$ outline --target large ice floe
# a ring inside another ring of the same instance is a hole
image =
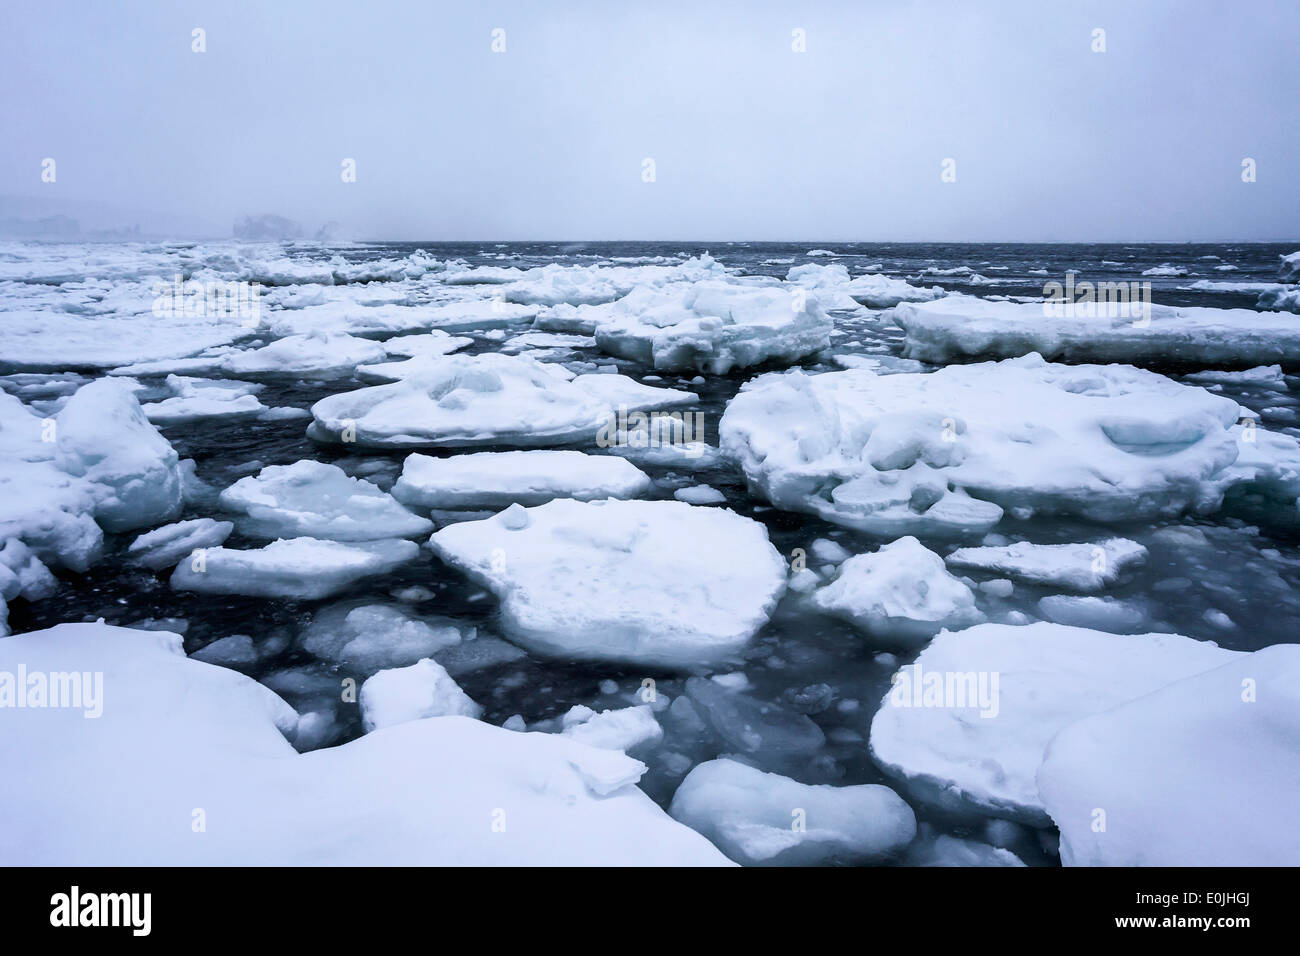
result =
[[[799,370],[764,375],[747,384],[728,406],[720,424],[721,450],[741,464],[751,489],[783,509],[813,513],[835,523],[880,535],[971,534],[989,529],[1011,508],[1024,516],[1039,511],[1112,521],[1217,509],[1227,486],[1255,480],[1292,504],[1300,490],[1300,446],[1289,436],[1253,429],[1248,441],[1237,424],[1240,406],[1228,399],[1130,366],[1066,366],[1032,355],[996,363],[946,367],[934,373],[879,376],[865,369],[808,375]]]
[[[741,650],[766,621],[786,586],[786,567],[759,523],[722,509],[692,506],[676,501],[577,501],[560,499],[530,509],[514,505],[490,519],[453,524],[433,534],[429,544],[439,557],[489,588],[501,601],[501,624],[508,637],[536,652],[563,658],[603,659],[686,668],[725,658]]]
[[[639,287],[609,306],[593,311],[596,343],[612,355],[644,363],[660,370],[692,370],[714,374],[771,361],[790,363],[828,347],[833,321],[824,313],[815,295],[801,289],[753,288],[726,282],[705,281],[697,283],[670,285],[663,288]]]
[[[220,505],[227,510],[245,515],[240,530],[271,538],[306,536],[344,541],[363,541],[387,538],[414,537],[432,532],[434,523],[407,510],[401,503],[369,481],[348,476],[339,466],[303,459],[291,465],[265,467],[255,476],[244,477],[221,493]]]
[[[407,540],[384,540],[343,542],[306,537],[275,540],[261,549],[240,550],[221,547],[201,549],[177,566],[170,579],[173,588],[197,592],[285,598],[318,599],[333,595],[364,578],[385,574],[417,556],[419,546]]]
[[[1056,733],[1072,723],[1150,693],[1174,681],[1217,667],[1242,655],[1216,645],[1173,634],[1117,635],[1042,622],[1023,626],[988,624],[940,633],[911,664],[899,669],[871,724],[870,745],[873,758],[919,799],[953,810],[982,812],[1042,827],[1050,823],[1035,781],[1046,747]]]
[[[0,640],[0,672],[77,675],[83,706],[7,708],[5,733],[0,734],[0,819],[23,824],[0,827],[0,859],[11,865],[718,865],[728,862],[706,839],[670,818],[635,786],[646,766],[616,751],[594,748],[560,734],[516,733],[464,717],[433,717],[384,728],[341,746],[299,755],[285,736],[297,733],[297,714],[273,692],[232,670],[185,658],[178,635],[93,624],[71,624]]]
[[[1165,367],[1177,365],[1245,367],[1280,362],[1293,364],[1300,353],[1300,320],[1290,313],[1149,304],[1112,316],[1108,306],[1098,306],[1099,315],[1048,316],[1043,302],[1025,303],[992,300],[962,295],[949,295],[932,302],[900,304],[888,314],[906,333],[903,356],[933,363],[1020,356],[1034,351],[1047,358],[1075,362],[1117,362]]]
[[[354,443],[363,447],[412,447],[500,445],[534,446],[592,439],[619,409],[646,410],[693,404],[699,400],[694,393],[643,385],[623,375],[599,373],[576,375],[560,367],[545,365],[527,357],[486,354],[474,356],[447,356],[432,363],[422,373],[392,384],[373,386],[326,397],[313,405],[309,435],[316,440]]]
[[[417,453],[409,455],[392,490],[393,497],[411,507],[435,509],[501,509],[515,502],[528,507],[559,498],[582,500],[637,497],[651,488],[651,478],[631,463],[619,457],[587,455],[573,450],[529,450],[525,451],[471,453],[439,458]]]
[[[1300,835],[1296,827],[1296,809],[1300,804],[1300,645],[1275,645],[1248,655],[1237,655],[1219,667],[1171,683],[1148,694],[1073,723],[1052,739],[1036,778],[1042,801],[1061,833],[1061,862],[1076,866],[1295,866],[1300,864]]]
[[[806,785],[773,773],[767,773],[729,758],[700,763],[686,776],[673,797],[670,812],[674,818],[702,833],[736,862],[749,865],[778,865],[855,864],[878,862],[908,845],[916,834],[916,819],[910,807],[888,787],[877,785],[846,786]]]

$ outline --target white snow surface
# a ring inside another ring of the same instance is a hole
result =
[[[527,506],[542,504],[555,498],[586,500],[635,497],[646,493],[652,484],[648,476],[632,464],[619,457],[591,455],[571,450],[525,450],[462,454],[439,458],[414,452],[405,459],[401,475],[391,490],[396,499],[413,508],[450,509],[503,508],[515,502]]]

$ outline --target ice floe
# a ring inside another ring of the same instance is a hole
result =
[[[385,574],[416,557],[419,549],[415,543],[403,540],[358,541],[349,543],[305,537],[276,540],[260,549],[241,550],[219,547],[199,550],[189,559],[180,563],[171,576],[171,586],[179,590],[276,598],[320,599],[338,593],[362,578]]]
[[[197,518],[157,528],[137,537],[128,548],[126,553],[131,560],[145,567],[155,570],[173,567],[181,560],[191,555],[193,550],[220,547],[234,530],[234,523],[207,518]]]
[[[694,507],[677,501],[576,501],[560,499],[528,510],[516,504],[490,519],[454,524],[434,533],[429,544],[438,556],[493,591],[501,601],[501,622],[507,636],[534,651],[559,657],[615,660],[685,668],[724,658],[741,650],[767,619],[785,588],[786,568],[761,524],[723,509]]]
[[[1111,538],[1095,543],[1038,544],[1022,541],[1005,546],[970,547],[955,550],[944,559],[948,565],[956,568],[977,570],[1012,577],[1025,582],[1084,591],[1100,590],[1147,560],[1148,552],[1144,546],[1126,538]]]
[[[1042,827],[1050,823],[1035,780],[1045,749],[1057,731],[1080,719],[1148,694],[1171,682],[1221,665],[1241,655],[1212,644],[1173,634],[1118,635],[1042,622],[1023,626],[983,624],[960,631],[941,632],[911,664],[899,669],[871,724],[870,744],[873,757],[884,769],[905,782],[915,797],[954,810],[976,810]]]
[[[934,363],[1019,356],[1036,351],[1046,358],[1077,362],[1120,362],[1140,365],[1249,366],[1293,361],[1300,352],[1300,321],[1288,313],[1144,304],[1144,315],[1107,314],[1107,306],[1097,306],[1098,316],[1048,317],[1043,302],[1021,303],[951,295],[928,303],[902,303],[888,314],[906,333],[903,356]]]
[[[177,635],[83,623],[0,640],[0,671],[102,673],[104,693],[100,718],[87,721],[82,708],[9,709],[0,745],[0,819],[25,821],[23,828],[0,827],[0,858],[13,865],[616,865],[720,865],[728,861],[702,837],[674,821],[635,787],[646,766],[622,753],[590,747],[559,734],[516,733],[463,717],[428,718],[392,726],[338,747],[299,756],[284,735],[294,733],[298,717],[278,696],[235,671],[185,658]],[[200,804],[208,836],[193,831],[196,804]]]
[[[523,451],[470,453],[441,458],[416,453],[408,456],[391,494],[410,507],[437,509],[501,509],[515,502],[525,506],[542,504],[555,498],[570,498],[583,501],[605,498],[632,498],[646,493],[652,484],[648,476],[632,464],[618,457],[589,455],[573,450],[531,450]]]
[[[220,504],[225,510],[246,515],[248,520],[241,522],[241,530],[268,538],[309,537],[348,541],[411,537],[426,534],[434,530],[432,522],[407,510],[401,503],[369,481],[348,476],[339,466],[303,459],[291,465],[265,467],[255,476],[244,477],[220,494]]]
[[[482,707],[469,698],[442,666],[427,657],[408,666],[379,670],[361,685],[359,696],[363,725],[367,733],[403,722],[431,717],[462,716],[477,719],[482,713]]]
[[[842,787],[803,784],[778,774],[764,772],[731,759],[717,759],[697,765],[685,778],[674,795],[669,813],[676,819],[702,833],[732,859],[745,865],[785,865],[858,864],[881,861],[907,845],[917,832],[913,810],[888,787],[874,784]]]

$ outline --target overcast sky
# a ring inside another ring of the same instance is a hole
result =
[[[0,50],[0,195],[108,203],[209,221],[223,233],[243,213],[275,212],[315,228],[336,219],[364,239],[1285,240],[1300,238],[1299,4],[1290,0],[1119,0],[1115,2],[842,0],[838,2],[407,2],[339,0],[186,2],[6,2]],[[42,159],[56,159],[56,182],[41,183]],[[195,27],[206,30],[206,53],[191,52]],[[1257,182],[1242,182],[1242,160],[1257,163]],[[356,162],[356,183],[341,181],[341,162]],[[956,182],[941,181],[942,162],[955,159]],[[505,30],[505,53],[491,51],[495,28]],[[1105,29],[1106,52],[1093,52],[1095,28]],[[792,50],[796,28],[806,35],[806,53]],[[643,182],[644,160],[654,160],[655,182]]]

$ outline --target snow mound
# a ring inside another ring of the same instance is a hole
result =
[[[577,501],[558,499],[528,510],[516,504],[490,519],[453,524],[433,534],[429,544],[437,555],[491,590],[501,601],[501,622],[507,636],[536,652],[567,658],[615,660],[683,668],[723,658],[741,650],[769,616],[785,588],[786,568],[761,524],[723,509],[694,507],[677,501]]]
[[[406,667],[380,670],[362,684],[359,694],[363,725],[367,733],[400,723],[432,717],[461,716],[477,719],[482,715],[482,707],[469,698],[441,665],[428,657]]]
[[[119,532],[145,527],[176,518],[182,508],[182,473],[177,453],[146,417],[127,381],[104,378],[85,384],[67,402],[57,416],[56,464],[65,472],[95,485],[94,517],[105,530]]]
[[[899,305],[889,315],[906,333],[904,357],[940,364],[977,358],[1014,357],[1036,352],[1047,358],[1071,362],[1124,363],[1165,367],[1171,365],[1244,367],[1292,361],[1300,348],[1300,322],[1288,314],[1202,307],[1143,306],[1143,314],[1113,315],[1102,305],[1096,317],[1048,317],[1043,302],[1023,303],[990,300],[962,295],[950,295],[933,302]]]
[[[1295,810],[1300,804],[1300,646],[1286,644],[1239,656],[1217,668],[1169,684],[1157,691],[1070,724],[1052,739],[1037,778],[1043,803],[1061,832],[1061,859],[1067,866],[1295,866],[1300,863],[1300,837],[1295,826]]]
[[[622,375],[592,374],[566,378],[569,373],[523,356],[483,355],[473,356],[452,355],[433,362],[424,373],[394,384],[374,386],[326,397],[311,407],[314,420],[308,432],[315,440],[353,442],[363,447],[421,447],[490,445],[542,445],[591,439],[615,412],[618,403],[641,409],[697,403],[694,393],[644,386]]]
[[[1240,656],[1216,645],[1172,634],[1117,635],[1042,622],[1024,626],[984,624],[961,631],[940,633],[912,664],[900,669],[873,720],[870,733],[872,756],[882,768],[905,782],[916,797],[952,810],[974,810],[1039,826],[1050,824],[1035,780],[1046,746],[1057,732],[1075,721],[1150,693],[1171,682],[1208,670]]]
[[[633,786],[646,768],[636,760],[554,734],[516,733],[462,717],[441,717],[402,723],[337,747],[299,755],[284,737],[298,721],[292,710],[269,690],[234,671],[185,658],[175,635],[81,623],[0,640],[0,671],[103,673],[102,716],[88,721],[80,708],[6,709],[0,744],[0,819],[25,821],[23,828],[0,827],[0,858],[12,865],[102,866],[173,865],[723,865],[727,860],[699,835],[675,822]],[[207,833],[193,830],[201,811]]]
[[[835,523],[885,536],[904,534],[971,534],[988,530],[1007,508],[1078,515],[1101,522],[1218,509],[1225,489],[1235,483],[1275,477],[1284,486],[1295,440],[1279,435],[1276,449],[1258,429],[1249,444],[1239,439],[1237,402],[1129,366],[1071,366],[1048,363],[1032,355],[997,363],[947,367],[934,373],[879,376],[860,369],[811,375],[798,371],[764,375],[747,384],[728,406],[720,424],[721,450],[741,464],[751,488],[782,509],[814,513]]]
[[[1078,591],[1097,591],[1114,582],[1130,569],[1145,563],[1148,553],[1144,546],[1125,538],[1110,538],[1095,544],[1077,543],[1046,545],[1020,541],[1007,546],[961,548],[948,555],[945,560],[948,565],[958,568],[978,570],[1012,577],[1029,583],[1066,588]]]
[[[409,511],[393,497],[366,480],[350,477],[338,466],[309,460],[302,460],[291,465],[265,467],[255,476],[244,477],[221,493],[220,504],[226,510],[247,515],[249,520],[240,524],[244,531],[272,538],[305,536],[343,541],[357,541],[425,535],[433,530],[433,523]]]
[[[473,453],[440,458],[416,453],[406,457],[401,475],[391,490],[394,497],[408,506],[436,509],[501,509],[513,503],[531,507],[557,498],[571,498],[584,501],[606,498],[630,498],[646,493],[652,484],[648,476],[629,462],[617,457],[588,455],[577,451],[528,450],[522,451]]]
[[[189,560],[178,565],[170,579],[173,588],[190,591],[278,598],[318,599],[334,595],[360,579],[386,573],[417,556],[419,548],[415,543],[403,540],[371,541],[344,543],[307,537],[273,541],[261,549],[243,550],[212,548],[199,551]]]
[[[832,321],[822,310],[815,295],[776,288],[753,288],[717,280],[673,285],[662,288],[639,287],[606,308],[593,327],[597,343],[605,352],[664,370],[692,370],[715,374],[770,361],[793,362],[828,347]]]
[[[824,611],[845,617],[865,632],[878,639],[909,644],[923,643],[942,629],[957,629],[984,620],[971,589],[946,571],[942,557],[925,548],[915,537],[904,537],[881,547],[877,552],[853,556],[844,561],[835,580],[813,594],[813,604]]]
[[[912,810],[893,790],[881,785],[846,786],[808,785],[725,758],[708,761],[693,768],[674,795],[669,812],[674,818],[701,833],[735,861],[747,865],[798,865],[875,863],[896,853],[916,836],[916,821]]]

